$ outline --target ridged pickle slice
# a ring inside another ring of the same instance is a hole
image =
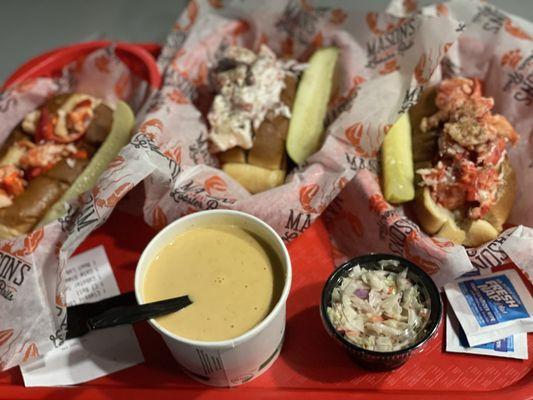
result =
[[[385,136],[381,150],[381,154],[383,173],[383,185],[385,198],[388,202],[398,204],[412,200],[415,196],[413,158],[411,140],[411,127],[408,114],[402,114]]]
[[[286,145],[286,149],[289,156],[296,164],[301,164],[321,146],[324,129],[324,122],[327,110],[327,106],[332,92],[334,72],[340,50],[331,46],[316,51],[309,61],[309,66],[304,72],[298,87],[292,113]]]

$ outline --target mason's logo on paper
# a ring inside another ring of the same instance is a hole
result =
[[[506,92],[510,91],[513,95],[514,100],[522,103],[526,106],[530,106],[533,102],[533,53],[523,57],[518,49],[505,54],[502,58],[501,65],[508,65],[512,68],[507,74],[507,81],[503,87],[503,91]]]
[[[10,301],[12,301],[18,287],[20,287],[23,283],[25,278],[25,274],[31,270],[31,266],[24,261],[10,254],[0,251],[0,296]]]
[[[290,209],[288,218],[285,227],[286,230],[281,238],[285,241],[289,241],[296,238],[301,233],[306,229],[309,228],[312,222],[311,214],[309,213],[296,212],[292,209]]]
[[[476,23],[481,25],[483,30],[497,34],[506,21],[506,16],[501,12],[493,7],[489,5],[485,5],[478,8],[478,12],[472,19],[472,23]]]
[[[203,209],[216,209],[222,204],[233,204],[236,200],[230,197],[225,192],[226,184],[219,176],[213,176],[205,180],[203,185],[195,183],[193,180],[189,180],[180,185],[169,194],[177,203],[184,202],[198,210]],[[215,194],[219,192],[223,193],[219,196]]]
[[[78,213],[76,219],[76,230],[80,231],[88,226],[95,224],[99,221],[99,216],[94,203],[94,197],[91,192],[91,194],[88,201],[83,204]]]
[[[321,205],[315,208],[311,204],[319,192],[320,186],[316,184],[310,184],[301,187],[299,191],[299,199],[303,210],[308,213],[319,213],[323,206]]]
[[[415,86],[411,88],[407,88],[403,99],[399,109],[398,114],[402,114],[409,110],[413,106],[417,103],[423,90],[425,86],[421,85],[419,86]]]
[[[181,171],[181,165],[175,160],[178,160],[178,154],[174,151],[167,154],[163,153],[154,141],[159,132],[162,132],[163,126],[162,122],[157,119],[150,119],[143,124],[140,129],[142,133],[135,135],[132,139],[130,143],[135,149],[145,149],[153,154],[157,154],[165,159],[167,163],[170,176],[170,181],[173,182]],[[179,161],[181,161],[181,149],[179,152]]]
[[[203,130],[196,138],[194,142],[189,146],[189,157],[193,160],[195,164],[199,164],[203,163],[209,165],[214,166],[214,158],[209,152],[208,148],[208,144],[207,133]]]
[[[506,241],[510,234],[510,232],[506,232],[493,241],[478,248],[470,248],[466,250],[471,262],[476,269],[487,269],[508,263],[510,259],[500,246]]]
[[[375,173],[377,173],[378,169],[378,159],[374,158],[367,158],[356,155],[351,154],[346,152],[345,155],[345,160],[349,165],[351,170],[356,171],[363,170],[361,169],[366,169]]]
[[[413,46],[414,40],[414,36],[416,29],[416,22],[415,18],[400,19],[395,23],[388,23],[382,30],[378,25],[378,17],[376,13],[369,13],[367,16],[367,23],[370,29],[376,36],[366,43],[367,57],[368,61],[366,67],[373,68],[388,61],[394,60],[397,54],[401,54]]]

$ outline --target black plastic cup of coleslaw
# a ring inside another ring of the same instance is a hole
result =
[[[323,323],[328,334],[346,350],[358,365],[366,369],[381,371],[386,371],[396,369],[405,363],[414,351],[420,351],[428,341],[436,335],[442,314],[442,301],[437,287],[427,273],[411,262],[395,255],[385,254],[370,254],[351,259],[333,272],[326,282],[322,292],[320,312]],[[381,269],[398,273],[407,268],[407,279],[420,287],[420,297],[430,311],[427,323],[410,345],[399,350],[387,352],[368,350],[353,343],[346,338],[343,333],[336,330],[328,315],[327,310],[332,301],[332,292],[340,283],[341,279],[348,275],[353,268],[358,265],[366,269]],[[398,262],[398,266],[390,265],[380,267],[378,261],[394,260]]]

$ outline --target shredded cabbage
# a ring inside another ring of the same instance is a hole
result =
[[[331,305],[327,310],[328,317],[337,331],[342,334],[349,341],[360,347],[370,350],[383,352],[399,350],[408,346],[413,343],[424,329],[429,317],[429,312],[420,295],[419,287],[411,282],[407,277],[407,269],[397,273],[382,269],[389,265],[400,265],[394,260],[379,261],[380,270],[368,270],[357,265],[340,281],[338,286],[332,291]]]

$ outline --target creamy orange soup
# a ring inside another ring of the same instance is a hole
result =
[[[148,267],[144,277],[143,292],[144,302],[151,302],[188,294],[194,303],[183,310],[156,319],[159,324],[180,337],[204,341],[219,341],[237,337],[254,327],[268,315],[280,296],[283,284],[282,273],[279,261],[272,251],[256,237],[239,227],[222,225],[218,226],[196,228],[177,235],[174,240],[162,249]]]

